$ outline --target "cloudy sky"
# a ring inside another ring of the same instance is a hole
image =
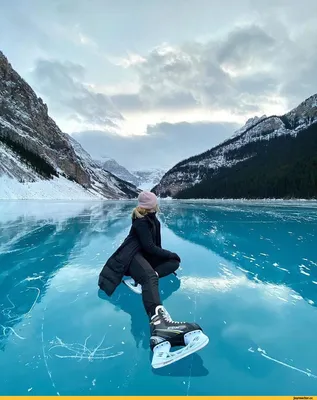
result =
[[[130,169],[157,167],[169,168],[182,159],[207,150],[227,138],[250,117],[283,113],[317,91],[317,0],[221,0],[22,0],[0,0],[0,47],[13,66],[32,86],[48,105],[50,113],[62,130],[71,134],[96,158],[111,157]]]

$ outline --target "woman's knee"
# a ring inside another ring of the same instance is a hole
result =
[[[171,272],[176,272],[180,266],[180,262],[176,260],[172,260],[171,263]]]
[[[170,260],[160,265],[156,268],[156,270],[158,273],[160,278],[162,278],[169,275],[173,273],[179,268],[180,264],[177,260]]]

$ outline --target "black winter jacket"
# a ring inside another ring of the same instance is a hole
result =
[[[110,257],[105,264],[99,276],[98,286],[110,297],[127,273],[130,263],[137,252],[142,252],[145,257],[165,259],[165,260],[173,258],[176,254],[161,248],[161,230],[160,223],[155,214],[156,213],[151,213],[142,218],[132,219],[132,225],[128,235],[120,246]]]

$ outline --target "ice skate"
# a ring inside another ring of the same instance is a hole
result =
[[[150,324],[151,335],[150,342],[150,347],[153,352],[152,365],[154,369],[163,367],[175,362],[201,349],[207,345],[210,339],[202,332],[202,328],[196,323],[181,322],[173,321],[169,314],[163,306],[157,306],[155,315],[152,318]],[[173,347],[177,347],[180,346],[184,346],[182,348],[174,351],[169,351]]]
[[[142,289],[141,285],[136,283],[133,278],[127,278],[122,281],[124,284],[134,292],[138,294],[142,294]]]

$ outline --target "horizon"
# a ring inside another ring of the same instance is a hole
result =
[[[124,0],[115,3],[97,0],[91,2],[70,0],[66,2],[31,0],[27,5],[21,0],[13,4],[3,2],[0,18],[1,49],[12,66],[43,100],[48,105],[49,113],[62,131],[71,134],[94,159],[110,157],[129,170],[168,169],[181,161],[209,150],[229,138],[251,118],[284,114],[317,92],[317,79],[315,75],[317,57],[313,52],[317,36],[317,4],[311,0],[306,0],[306,7],[293,1],[265,2],[244,0],[236,4],[226,0],[220,5],[213,1],[199,0],[194,3],[184,3],[178,0],[171,4],[159,2],[149,4],[142,0],[136,5]]]

